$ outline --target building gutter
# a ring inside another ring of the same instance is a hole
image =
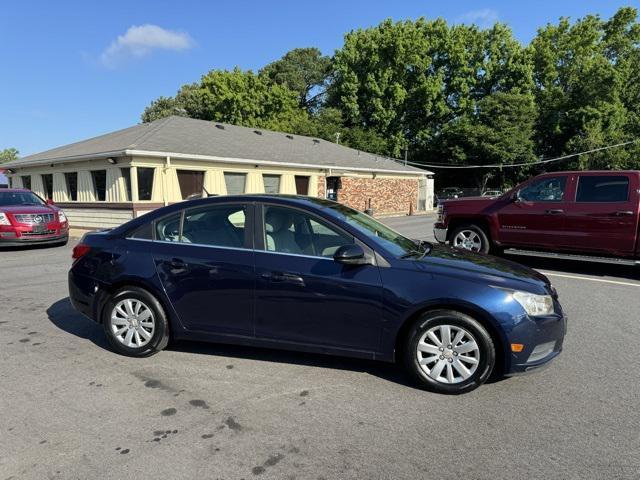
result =
[[[189,154],[170,152],[151,151],[131,149],[65,157],[25,162],[19,160],[2,165],[6,169],[15,169],[47,165],[54,163],[67,163],[113,157],[132,156],[147,156],[147,157],[180,159],[202,161],[214,161],[220,163],[258,165],[284,167],[293,167],[335,171],[374,172],[399,174],[415,176],[434,175],[434,173],[428,170],[418,171],[397,170],[384,168],[344,167],[333,165],[322,165],[302,163],[282,162],[263,160],[222,157],[209,155]]]

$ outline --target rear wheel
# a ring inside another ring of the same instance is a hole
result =
[[[145,290],[137,287],[127,287],[116,292],[106,304],[103,315],[103,327],[108,340],[114,350],[125,355],[138,357],[151,355],[165,348],[169,338],[169,328],[167,319],[162,307],[155,297]]]
[[[416,381],[425,389],[439,393],[458,394],[470,391],[483,384],[491,375],[495,362],[495,349],[492,339],[484,327],[470,316],[451,310],[438,310],[424,313],[415,323],[408,334],[404,350],[404,362],[407,369]]]
[[[482,228],[473,224],[458,227],[453,231],[450,237],[450,243],[453,247],[481,253],[488,253],[491,247],[491,244],[488,236]]]

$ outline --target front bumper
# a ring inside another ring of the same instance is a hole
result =
[[[63,233],[55,235],[31,236],[14,236],[6,235],[6,232],[1,232],[4,234],[0,236],[0,247],[10,247],[34,245],[46,245],[63,243],[68,241],[69,235],[68,230]]]
[[[561,353],[567,328],[567,317],[560,310],[558,314],[536,318],[528,317],[507,336],[510,343],[521,343],[525,345],[524,351],[518,353],[510,352],[509,366],[505,374],[509,376],[530,373],[546,366]]]
[[[434,236],[437,241],[442,244],[446,243],[447,239],[447,228],[436,225],[434,228]]]

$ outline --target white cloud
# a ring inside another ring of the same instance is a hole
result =
[[[464,23],[472,23],[477,25],[481,28],[488,28],[492,26],[499,20],[499,16],[498,12],[494,10],[489,8],[483,9],[470,11],[466,13],[459,17],[459,22]]]
[[[156,25],[145,24],[138,26],[131,26],[124,35],[118,36],[104,52],[100,55],[100,60],[103,65],[110,67],[114,67],[123,62],[132,58],[141,58],[146,56],[155,50],[168,50],[177,51],[186,50],[193,47],[194,43],[191,37],[186,33],[178,32],[164,29]]]

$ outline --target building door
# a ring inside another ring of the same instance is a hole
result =
[[[341,185],[340,181],[340,177],[327,177],[326,182],[326,198],[333,201],[338,201],[339,196],[338,193]]]
[[[309,177],[307,176],[300,176],[296,175],[295,177],[296,191],[297,195],[304,195],[304,196],[308,195],[309,189]]]

